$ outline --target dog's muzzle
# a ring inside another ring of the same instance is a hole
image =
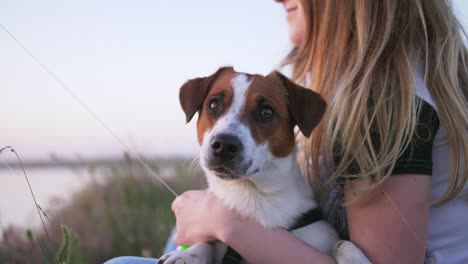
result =
[[[214,172],[219,177],[225,179],[236,179],[243,174],[245,170],[242,165],[243,157],[243,145],[241,141],[237,136],[230,134],[220,134],[213,136],[209,144],[209,153],[208,158],[206,161],[207,168]]]

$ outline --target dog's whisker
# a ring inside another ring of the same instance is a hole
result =
[[[189,167],[189,169],[192,168],[197,167],[195,166],[199,165],[199,162],[200,158],[201,157],[197,156],[191,160]]]
[[[195,176],[195,172],[200,170],[201,169],[200,162],[200,158],[201,157],[197,156],[190,162],[189,167],[189,175],[190,177],[194,177]]]

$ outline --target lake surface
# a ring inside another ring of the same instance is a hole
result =
[[[47,212],[47,208],[51,208],[61,205],[70,198],[70,194],[78,190],[91,180],[88,172],[87,167],[76,168],[56,167],[47,167],[45,168],[34,168],[30,169],[26,168],[26,172],[39,205]],[[24,175],[20,169],[14,169],[2,168],[0,171],[0,223],[2,227],[13,225],[21,227],[35,227],[40,223],[38,215]]]

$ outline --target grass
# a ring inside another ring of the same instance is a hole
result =
[[[150,175],[126,154],[124,164],[105,168],[89,168],[89,174],[93,180],[80,191],[71,195],[71,200],[59,208],[48,208],[47,212],[51,223],[46,223],[51,242],[49,243],[43,230],[30,230],[27,236],[27,231],[14,227],[10,227],[3,231],[3,239],[0,243],[0,263],[47,263],[52,257],[43,256],[57,256],[55,263],[101,263],[113,257],[125,255],[153,257],[160,257],[168,236],[174,225],[174,218],[169,206],[174,198],[172,194],[161,185],[158,180]],[[157,171],[170,167],[170,175],[166,175],[169,184],[179,193],[189,189],[198,188],[204,185],[204,178],[198,169],[189,169],[189,161],[184,159],[167,159],[148,163]],[[67,231],[63,229],[62,224],[66,225]],[[61,242],[64,236],[70,237]]]

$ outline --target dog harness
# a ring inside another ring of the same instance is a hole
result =
[[[323,217],[320,208],[314,208],[303,214],[296,220],[292,226],[288,228],[288,231],[293,231],[322,220],[323,220]],[[237,264],[241,262],[242,260],[242,256],[231,247],[228,247],[222,261],[222,264]]]

